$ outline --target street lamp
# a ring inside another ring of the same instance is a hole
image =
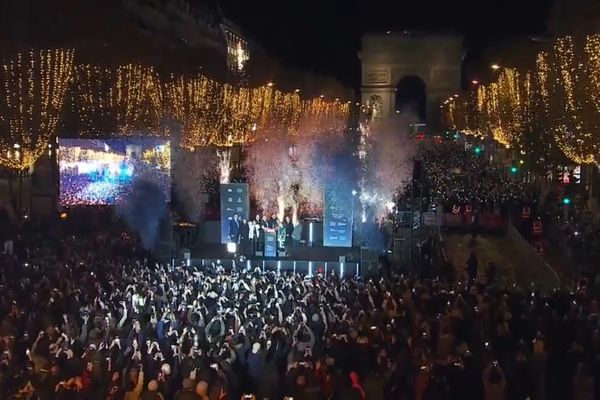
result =
[[[498,70],[502,67],[499,64],[495,63],[490,66],[492,68],[490,69],[497,70]]]
[[[474,79],[470,82],[474,85],[478,85],[480,83],[479,80],[475,79]]]
[[[358,192],[354,189],[352,191],[352,195],[355,196],[356,196]]]

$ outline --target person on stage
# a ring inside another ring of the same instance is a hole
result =
[[[269,227],[269,222],[267,221],[267,217],[264,215],[261,216],[260,225],[262,229],[264,229]]]
[[[257,214],[257,218],[259,218],[259,222],[257,223],[257,227],[256,227],[258,235],[257,236],[257,251],[260,251],[264,256],[265,239],[265,235],[264,228],[265,230],[268,226],[266,218],[263,214],[260,218]]]
[[[232,219],[229,220],[229,236],[232,243],[236,243],[237,244],[239,243],[240,231],[240,225],[239,218],[237,214],[234,214]]]
[[[296,219],[291,236],[292,240],[292,248],[296,248],[300,247],[300,243],[302,235],[302,224],[298,221]]]
[[[277,233],[278,249],[280,250],[284,250],[285,248],[286,235],[286,231],[283,223],[278,219],[276,221]]]
[[[244,219],[243,217],[240,227],[239,233],[241,249],[241,254],[246,255],[246,257],[249,253],[249,227],[248,222],[245,217]]]
[[[257,213],[254,220],[254,223],[257,229],[260,227],[261,221],[261,217],[259,213]]]
[[[256,239],[258,235],[257,226],[255,222],[256,221],[251,220],[249,221],[248,222],[248,238],[249,242],[248,246],[249,254],[247,255],[254,257],[256,253]]]
[[[276,229],[278,226],[278,220],[276,214],[272,214],[271,218],[268,221],[268,228],[272,229]]]
[[[289,216],[286,216],[285,219],[284,227],[285,235],[285,248],[286,254],[290,255],[289,254],[289,249],[291,248],[292,244],[292,235],[294,228],[294,226]]]

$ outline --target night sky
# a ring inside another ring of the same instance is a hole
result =
[[[356,54],[359,48],[361,34],[365,32],[384,32],[389,29],[393,31],[453,32],[465,35],[465,44],[468,51],[465,61],[469,71],[476,71],[482,50],[510,36],[545,33],[546,21],[552,0],[429,0],[397,1],[331,0],[221,0],[220,4],[225,14],[242,28],[250,38],[256,41],[271,54],[283,60],[291,66],[333,76],[350,86],[356,87],[360,86],[360,65]]]

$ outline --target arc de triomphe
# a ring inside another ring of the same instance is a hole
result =
[[[413,36],[405,34],[370,34],[363,36],[359,57],[361,61],[362,73],[361,98],[362,104],[371,104],[376,109],[374,118],[385,118],[396,111],[396,87],[402,78],[410,76],[416,76],[424,82],[426,89],[426,99],[427,105],[426,114],[427,124],[435,126],[439,121],[439,107],[442,101],[455,93],[460,89],[461,79],[461,66],[463,54],[462,37],[454,35],[429,35]]]

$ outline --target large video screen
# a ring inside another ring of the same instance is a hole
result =
[[[152,183],[165,193],[166,199],[170,202],[171,180],[170,172],[171,166],[170,141],[162,139],[81,139],[59,138],[59,147],[58,154],[60,189],[60,204],[64,206],[83,205],[106,205],[117,204],[127,193],[133,182],[139,179]]]

